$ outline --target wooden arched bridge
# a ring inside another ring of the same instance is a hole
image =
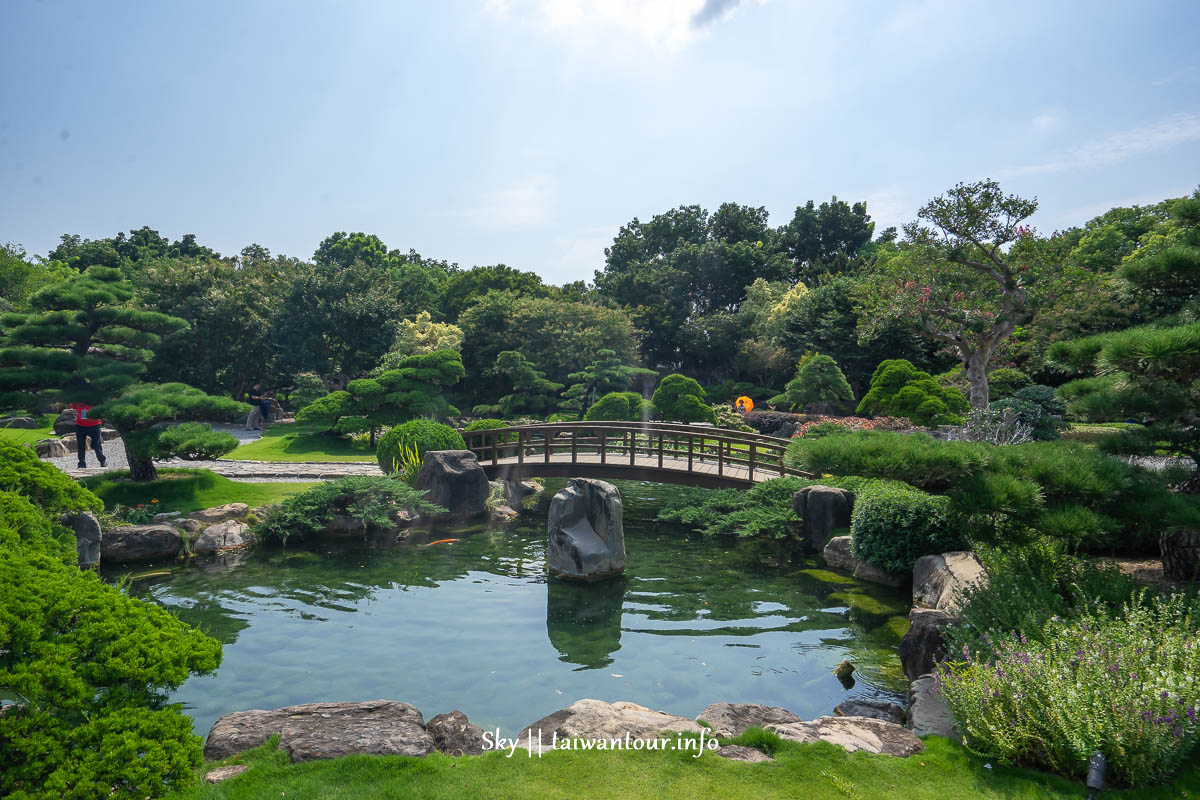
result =
[[[631,479],[715,488],[747,488],[755,483],[786,475],[814,477],[808,473],[785,466],[783,458],[789,440],[759,434],[704,426],[646,422],[571,422],[536,424],[462,432],[468,448],[474,452],[491,480],[517,480],[529,477],[583,477]]]

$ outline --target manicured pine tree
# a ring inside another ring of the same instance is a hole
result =
[[[1053,364],[1091,376],[1072,381],[1059,389],[1062,396],[1071,401],[1068,411],[1089,420],[1104,421],[1133,418],[1146,424],[1103,439],[1098,444],[1107,451],[1125,455],[1149,455],[1160,452],[1192,460],[1195,470],[1181,488],[1196,493],[1200,487],[1200,323],[1187,321],[1195,316],[1188,314],[1170,324],[1159,323],[1052,345],[1047,355]],[[1178,241],[1152,256],[1127,263],[1121,275],[1143,293],[1157,297],[1161,306],[1184,310],[1200,291],[1200,195],[1176,201],[1171,211],[1182,232]]]
[[[715,413],[711,407],[705,403],[706,394],[698,382],[692,378],[679,374],[672,374],[664,377],[652,395],[651,404],[664,420],[687,423],[700,422],[715,423]]]
[[[389,426],[420,417],[444,418],[448,414],[457,414],[458,410],[445,400],[443,392],[465,376],[460,354],[450,348],[427,353],[408,356],[399,360],[396,368],[385,371],[375,377],[353,380],[347,383],[345,390],[334,392],[301,409],[296,416],[298,422],[323,424],[338,432],[345,433],[369,430],[371,447],[375,447],[376,435],[380,427]]]
[[[94,405],[94,414],[112,424],[124,439],[132,479],[149,481],[157,477],[151,454],[168,457],[172,454],[156,446],[156,435],[150,431],[161,421],[230,418],[249,409],[246,405],[226,398],[212,397],[182,384],[135,385],[162,336],[187,328],[186,321],[133,306],[133,289],[117,268],[92,266],[76,276],[35,293],[29,301],[32,312],[0,314],[0,406],[16,407],[33,403],[38,397]],[[236,439],[228,435],[226,452],[236,446]]]
[[[802,410],[806,405],[815,404],[822,406],[821,411],[838,411],[854,402],[853,392],[844,375],[832,357],[822,354],[815,354],[800,365],[794,378],[787,384],[783,393],[769,399],[767,404]]]
[[[616,352],[610,349],[601,349],[597,351],[595,360],[581,371],[570,373],[567,377],[572,383],[563,395],[564,399],[561,404],[563,408],[575,410],[582,416],[597,399],[614,392],[626,392],[635,378],[652,376],[656,374],[653,370],[624,364]]]
[[[474,407],[475,413],[496,413],[505,418],[524,413],[544,415],[554,410],[556,403],[555,395],[563,388],[562,384],[556,383],[545,378],[545,373],[539,370],[518,351],[500,351],[490,372],[495,375],[502,375],[513,384],[513,392],[501,397],[497,405],[482,405]]]

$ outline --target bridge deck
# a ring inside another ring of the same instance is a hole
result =
[[[636,455],[631,465],[627,454],[608,455],[603,463],[597,453],[579,453],[575,459],[568,453],[551,453],[550,460],[546,461],[543,453],[528,456],[521,462],[514,456],[481,462],[490,478],[514,477],[602,477],[606,475],[659,482],[682,483],[688,485],[705,485],[715,488],[756,483],[779,477],[779,473],[769,466],[756,466],[751,482],[748,467],[726,463],[722,465],[719,472],[716,460],[694,458],[690,472],[687,458],[664,457],[660,468],[657,455]]]

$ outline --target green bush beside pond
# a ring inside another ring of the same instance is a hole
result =
[[[364,528],[389,529],[396,526],[394,516],[400,512],[435,513],[444,510],[424,499],[424,493],[395,478],[380,476],[349,476],[321,483],[299,495],[289,498],[268,513],[255,530],[263,539],[284,541],[293,536],[304,536],[319,533],[337,516],[349,517],[362,523]]]
[[[940,441],[926,435],[859,430],[847,436],[794,439],[784,459],[790,466],[836,477],[859,476],[899,481],[931,493],[947,496],[973,541],[1008,542],[1027,540],[1038,531],[1053,535],[1073,550],[1141,552],[1157,551],[1157,538],[1164,527],[1200,525],[1200,508],[1192,498],[1172,493],[1163,478],[1153,472],[1107,456],[1085,445],[1064,441],[1040,442],[1004,447],[961,441]]]
[[[381,469],[386,473],[391,473],[404,459],[404,451],[411,446],[416,448],[418,456],[423,457],[427,451],[452,450],[466,450],[466,444],[461,434],[455,429],[447,425],[426,419],[414,419],[390,429],[377,443],[376,456]]]
[[[98,510],[101,501],[24,447],[0,440],[0,588],[0,696],[18,701],[0,714],[0,796],[40,800],[53,798],[98,796],[124,799],[154,797],[194,780],[193,768],[201,763],[200,739],[192,734],[192,721],[176,706],[165,706],[167,694],[191,675],[210,672],[220,663],[220,643],[183,623],[163,608],[132,598],[76,566],[74,536],[57,522],[62,511]]]

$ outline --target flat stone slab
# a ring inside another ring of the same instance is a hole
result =
[[[754,763],[771,762],[775,760],[756,748],[737,745],[725,745],[716,750],[715,754],[723,758],[741,762]]]
[[[801,718],[788,710],[780,707],[746,703],[722,703],[709,704],[697,717],[696,721],[708,724],[717,736],[728,738],[739,736],[749,728],[754,727],[764,728],[768,725],[801,722]]]
[[[901,725],[867,717],[831,717],[825,716],[812,721],[769,726],[767,729],[789,740],[804,743],[823,741],[842,747],[848,752],[865,751],[870,753],[906,757],[923,750],[924,746],[919,738]]]
[[[517,737],[522,746],[540,741],[543,747],[551,748],[556,733],[559,739],[568,738],[622,739],[628,734],[631,739],[646,739],[657,738],[665,731],[701,732],[706,730],[695,721],[654,710],[630,702],[622,701],[610,703],[593,699],[582,699],[525,727]]]
[[[248,765],[228,765],[230,766],[219,767],[207,772],[204,777],[205,781],[212,784],[223,782],[244,772],[248,769]]]
[[[246,503],[230,503],[193,512],[188,517],[201,522],[210,525],[230,520],[244,520],[248,514],[249,508]]]
[[[375,700],[362,702],[314,703],[269,710],[252,710],[232,713],[219,718],[210,729],[204,750],[206,760],[217,760],[260,745],[276,734],[280,735],[280,748],[286,750],[294,762],[356,754],[426,756],[434,749],[433,739],[426,730],[421,712],[409,704],[390,700]]]
[[[833,709],[836,716],[870,717],[898,724],[905,724],[905,711],[899,704],[870,698],[855,698],[840,703]]]

